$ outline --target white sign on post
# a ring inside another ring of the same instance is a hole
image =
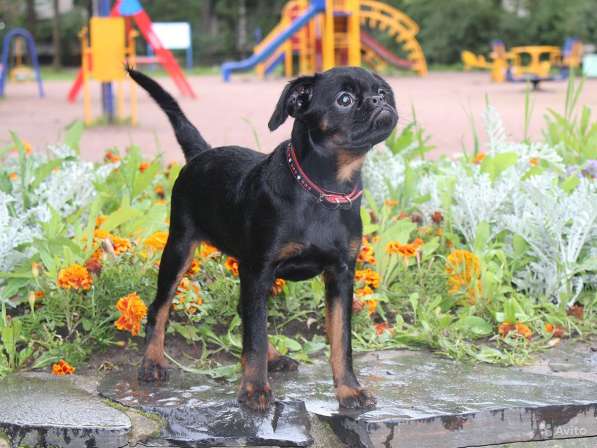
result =
[[[179,50],[188,49],[191,45],[191,33],[190,24],[186,22],[154,22],[152,26],[153,30],[159,38],[163,46],[168,49]]]

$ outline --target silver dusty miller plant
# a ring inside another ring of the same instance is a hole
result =
[[[509,141],[501,119],[494,107],[488,106],[483,117],[488,138],[487,157],[505,153],[516,153],[516,162],[493,179],[478,166],[459,160],[441,160],[436,163],[436,173],[419,176],[417,192],[429,199],[418,207],[427,221],[434,211],[439,210],[450,216],[455,229],[461,234],[469,247],[473,247],[479,224],[488,223],[490,231],[489,242],[504,230],[511,235],[505,241],[506,251],[512,254],[512,235],[519,235],[527,243],[530,262],[514,275],[516,288],[537,299],[543,298],[557,302],[564,298],[571,305],[585,288],[597,288],[596,264],[597,246],[597,183],[588,176],[582,176],[580,169],[571,170],[579,173],[579,184],[571,191],[564,191],[560,182],[572,168],[566,167],[556,149],[542,143],[515,143]],[[404,160],[387,150],[372,160],[371,166],[366,165],[366,187],[371,189],[376,201],[382,201],[390,191],[386,185],[392,181],[398,186],[403,180]],[[538,161],[547,162],[548,168],[541,173],[525,176]],[[445,197],[448,189],[451,194],[449,209],[445,210]]]

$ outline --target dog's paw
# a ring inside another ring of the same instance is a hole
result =
[[[281,355],[274,359],[268,360],[268,372],[283,372],[294,371],[298,370],[299,362],[291,358],[286,356]]]
[[[363,408],[370,408],[375,407],[377,401],[374,396],[365,389],[363,388],[342,385],[336,388],[336,394],[340,408],[354,409]]]
[[[255,411],[263,412],[268,410],[273,398],[271,387],[267,384],[260,386],[253,383],[242,383],[238,395],[238,401],[243,405]]]
[[[166,362],[160,362],[144,357],[140,367],[138,371],[138,379],[145,382],[153,382],[166,381],[169,376],[169,371],[168,366]]]

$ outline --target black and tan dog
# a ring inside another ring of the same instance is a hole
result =
[[[382,78],[361,68],[336,68],[326,72],[293,80],[284,89],[268,125],[274,131],[290,116],[295,120],[290,140],[284,141],[268,156],[240,146],[211,148],[185,116],[174,99],[152,79],[134,70],[129,70],[130,76],[148,92],[168,116],[187,161],[173,187],[169,237],[161,259],[156,298],[150,308],[147,327],[147,346],[139,375],[141,380],[152,381],[166,379],[167,367],[163,352],[166,326],[174,292],[198,244],[202,241],[208,241],[225,253],[238,258],[241,287],[239,310],[243,324],[242,377],[238,399],[253,409],[266,410],[273,396],[268,381],[268,368],[296,368],[295,362],[278,354],[268,343],[266,302],[274,280],[280,278],[294,281],[305,280],[323,273],[326,290],[326,330],[331,349],[331,363],[336,393],[340,406],[349,408],[373,406],[376,400],[359,383],[352,368],[351,325],[354,270],[362,235],[360,208],[362,185],[360,170],[366,154],[373,145],[386,139],[397,124],[398,117],[391,88]]]

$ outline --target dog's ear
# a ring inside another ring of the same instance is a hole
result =
[[[295,118],[302,111],[306,110],[311,100],[313,92],[313,85],[315,80],[315,76],[302,76],[288,83],[284,89],[279,99],[275,109],[268,123],[269,131],[273,131],[283,124],[289,115]]]

